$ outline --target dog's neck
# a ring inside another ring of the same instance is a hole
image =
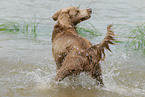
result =
[[[59,24],[62,28],[67,29],[74,29],[76,32],[76,27],[73,23],[67,22],[64,24],[63,22],[63,24],[58,21],[57,24],[58,26]]]
[[[58,22],[57,23],[54,27],[54,28],[52,36],[52,43],[55,37],[56,39],[57,35],[61,35],[63,33],[70,33],[74,35],[78,35],[78,32],[76,30],[76,26],[72,25],[63,25]]]

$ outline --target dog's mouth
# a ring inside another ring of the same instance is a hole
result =
[[[86,20],[90,18],[92,13],[92,9],[90,8],[91,9],[87,9],[88,15],[80,19],[82,21]]]
[[[86,16],[82,18],[79,20],[83,21],[88,19],[92,16]]]

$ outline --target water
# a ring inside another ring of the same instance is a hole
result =
[[[26,21],[30,19],[35,15],[39,21],[41,21],[37,32],[40,34],[36,40],[28,39],[25,35],[21,34],[10,34],[6,32],[0,32],[0,96],[3,97],[114,97],[145,97],[145,57],[143,54],[136,51],[124,51],[124,45],[122,44],[111,46],[113,53],[107,52],[107,57],[105,62],[101,62],[102,66],[104,83],[106,87],[102,88],[95,86],[95,82],[88,74],[82,73],[77,76],[68,77],[59,83],[53,82],[56,74],[56,69],[55,63],[52,57],[51,46],[52,48],[51,39],[51,34],[55,23],[51,18],[52,15],[61,8],[64,8],[70,6],[79,6],[82,8],[93,8],[93,14],[91,19],[85,22],[87,26],[89,21],[91,23],[102,33],[105,33],[107,25],[112,23],[116,26],[121,26],[139,24],[144,23],[144,19],[145,15],[144,13],[145,9],[145,0],[109,0],[111,1],[103,0],[99,1],[93,0],[52,0],[24,0],[26,1],[18,0],[0,0],[0,21],[6,20],[10,21],[21,22]],[[102,38],[94,37],[93,39],[89,38],[93,44],[94,43],[99,42]],[[116,34],[123,34],[128,33],[123,31],[119,32],[118,33],[116,28]],[[118,39],[124,39],[120,38],[118,35]]]

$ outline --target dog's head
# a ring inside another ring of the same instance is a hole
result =
[[[67,8],[61,9],[61,10],[55,13],[52,17],[54,21],[58,20],[59,23],[65,26],[70,25],[76,25],[82,21],[89,19],[91,17],[92,9],[80,9],[77,7],[69,7]]]

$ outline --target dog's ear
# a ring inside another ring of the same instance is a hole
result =
[[[58,20],[58,22],[64,26],[68,26],[72,25],[70,19],[69,10],[71,9],[67,8],[66,9],[62,9],[54,14],[52,17],[54,21]]]
[[[62,8],[61,10],[55,13],[52,17],[54,21],[58,20],[58,18],[62,11]]]
[[[68,12],[63,12],[59,15],[58,19],[59,23],[65,26],[71,25],[69,13],[68,15]]]

